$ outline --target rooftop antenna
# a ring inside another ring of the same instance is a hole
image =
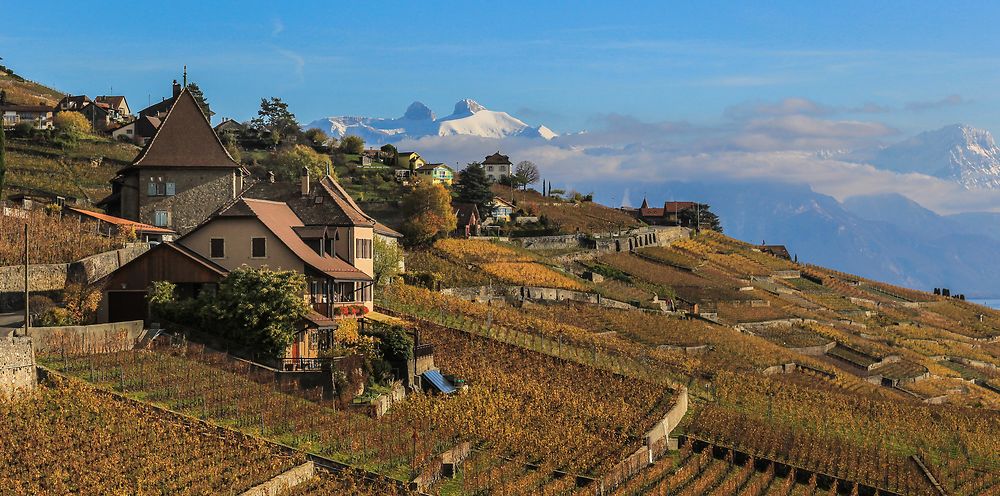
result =
[[[183,67],[183,87],[186,88],[187,86],[187,69],[185,64]]]

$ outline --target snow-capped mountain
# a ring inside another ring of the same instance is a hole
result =
[[[937,130],[924,132],[906,140],[879,150],[871,160],[872,164],[881,168],[898,172],[916,172],[955,181],[967,188],[979,188],[1000,189],[1000,150],[989,131],[978,129],[965,125],[954,124]]]
[[[453,111],[450,115],[438,119],[428,107],[419,102],[412,103],[400,118],[375,118],[369,117],[335,116],[317,120],[307,125],[306,128],[318,128],[337,138],[349,135],[359,136],[372,145],[396,142],[406,138],[418,138],[426,136],[440,136],[467,135],[494,138],[503,138],[515,136],[537,138],[548,140],[558,135],[545,126],[533,127],[505,112],[489,110],[474,100],[464,99],[455,104]]]

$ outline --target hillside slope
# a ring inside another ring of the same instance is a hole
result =
[[[8,102],[15,104],[36,105],[40,103],[46,105],[54,105],[66,94],[62,92],[41,84],[28,80],[7,67],[0,65],[0,90],[4,90]]]

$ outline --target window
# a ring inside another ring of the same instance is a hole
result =
[[[154,211],[153,225],[159,227],[165,227],[169,225],[169,216],[167,211],[161,210]]]
[[[266,258],[266,239],[262,237],[255,237],[251,239],[251,258]]]
[[[338,301],[343,302],[351,302],[355,301],[354,284],[353,282],[337,282],[337,297]]]
[[[489,172],[493,172],[494,170],[494,166],[491,165],[487,167],[487,171]]]
[[[157,194],[157,187],[155,182],[150,182],[148,183],[147,194],[149,196],[156,196]]]
[[[355,258],[365,259],[372,258],[372,240],[362,239],[356,239]]]
[[[176,190],[175,183],[171,182],[167,182],[166,184],[165,182],[165,194],[168,196],[173,196],[176,194]]]
[[[225,243],[224,239],[220,238],[212,238],[210,241],[210,258],[225,258]]]

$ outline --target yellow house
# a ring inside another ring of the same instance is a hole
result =
[[[416,170],[426,165],[426,161],[416,152],[409,151],[411,152],[399,152],[398,155],[397,168],[410,169],[412,163],[412,169]]]
[[[430,178],[433,184],[442,183],[440,184],[452,185],[454,177],[454,170],[441,162],[436,164],[426,164],[416,170],[416,174],[421,177]]]

